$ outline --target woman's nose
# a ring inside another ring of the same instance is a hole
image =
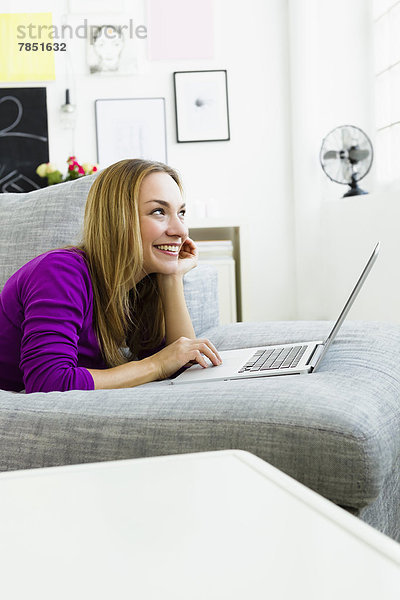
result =
[[[188,229],[187,227],[177,215],[176,217],[172,218],[170,222],[168,227],[167,234],[171,236],[177,236],[182,238],[186,238],[188,234]]]

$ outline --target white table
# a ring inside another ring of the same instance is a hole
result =
[[[147,600],[248,599],[295,600],[400,599],[400,545],[376,531],[258,458],[241,451],[214,452],[12,472],[0,474],[0,594],[3,599],[77,600],[128,599]]]

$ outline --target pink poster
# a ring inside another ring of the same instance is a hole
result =
[[[148,32],[150,59],[154,60],[163,59],[192,59],[213,58],[214,51],[213,28],[213,0],[149,0],[148,9]]]

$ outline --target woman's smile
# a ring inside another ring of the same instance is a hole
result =
[[[166,255],[177,257],[179,254],[180,249],[181,245],[179,244],[164,244],[160,245],[154,245],[154,248],[160,252]]]

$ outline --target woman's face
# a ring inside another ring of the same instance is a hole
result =
[[[144,275],[152,273],[172,274],[176,271],[178,264],[178,258],[181,246],[188,236],[188,230],[184,222],[185,212],[185,207],[179,187],[171,176],[163,172],[155,172],[146,176],[142,183],[139,195],[139,207],[140,223],[143,251],[143,265]]]

